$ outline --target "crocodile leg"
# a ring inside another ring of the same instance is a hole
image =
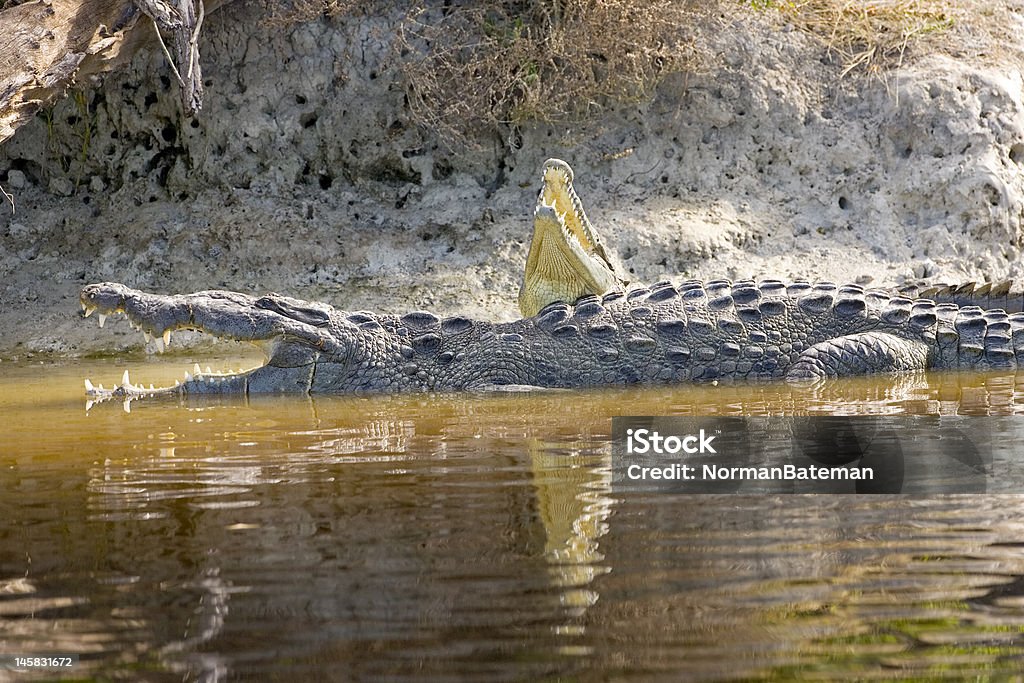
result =
[[[796,381],[877,373],[923,370],[929,368],[929,347],[924,342],[907,340],[885,332],[866,332],[837,337],[818,343],[803,351],[787,372],[786,379]]]

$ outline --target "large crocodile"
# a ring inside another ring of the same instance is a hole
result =
[[[459,316],[444,318],[419,310],[402,316],[338,311],[330,306],[273,295],[258,297],[221,290],[169,296],[145,293],[114,283],[88,285],[82,292],[82,304],[103,314],[122,312],[146,333],[159,337],[178,329],[194,329],[226,339],[271,342],[268,364],[249,372],[212,378],[195,377],[170,390],[182,393],[239,392],[287,392],[338,393],[439,391],[520,386],[555,387],[672,383],[724,379],[782,378],[800,379],[937,368],[1015,369],[1024,359],[1024,315],[918,300],[850,285],[716,280],[705,283],[689,280],[582,298],[574,304],[550,303],[537,316],[508,323],[478,321]],[[120,394],[148,393],[125,385]]]
[[[260,297],[223,290],[181,295],[148,294],[113,282],[85,286],[80,297],[87,314],[125,313],[132,324],[164,343],[175,329],[193,329],[223,338],[263,343],[269,350],[267,364],[246,373],[187,377],[184,383],[159,390],[145,390],[126,381],[111,391],[85,384],[93,397],[211,393],[300,392],[317,393],[415,392],[532,387],[571,388],[607,385],[676,383],[725,379],[804,379],[937,368],[1014,369],[1024,360],[1024,315],[870,289],[853,284],[763,281],[663,281],[651,286],[625,287],[571,189],[571,168],[545,165],[545,186],[558,186],[550,192],[543,191],[535,211],[535,233],[546,230],[581,243],[586,249],[563,251],[581,260],[593,259],[599,266],[550,270],[546,287],[526,295],[529,306],[541,306],[536,314],[511,323],[495,323],[458,316],[444,318],[422,311],[399,315],[339,311],[330,306],[272,294]],[[965,302],[1009,299],[1006,286],[977,290],[932,290],[928,293],[959,296]],[[556,300],[580,288],[587,293],[571,304]],[[529,289],[529,263],[523,289]]]

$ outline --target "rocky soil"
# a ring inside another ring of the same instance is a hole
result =
[[[896,73],[844,77],[821,40],[754,12],[742,14],[704,37],[708,60],[702,71],[666,78],[650,103],[616,105],[585,125],[535,126],[480,140],[472,152],[456,151],[411,121],[391,44],[396,17],[323,19],[282,30],[260,23],[258,6],[237,2],[208,17],[204,29],[205,108],[198,122],[182,121],[176,91],[158,48],[139,53],[128,68],[70,96],[0,147],[0,184],[15,196],[16,212],[0,206],[0,358],[42,353],[77,354],[141,346],[122,319],[101,332],[82,321],[76,293],[87,282],[110,280],[161,292],[222,288],[253,292],[272,291],[329,302],[345,310],[422,308],[502,319],[513,319],[542,161],[551,156],[569,160],[592,219],[638,281],[671,274],[701,277],[803,277],[886,285],[919,278],[950,281],[1020,277],[1024,216],[1024,9],[1007,4],[1005,39],[1023,41],[991,51],[955,31],[948,38],[964,47],[911,56]]]

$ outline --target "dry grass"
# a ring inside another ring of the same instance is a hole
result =
[[[482,138],[481,133],[506,131],[528,121],[580,121],[616,102],[635,101],[648,97],[661,77],[669,73],[692,70],[712,59],[697,46],[702,31],[728,30],[735,15],[751,11],[777,15],[780,20],[819,37],[841,65],[841,75],[868,74],[880,77],[902,64],[909,50],[933,42],[941,47],[941,38],[953,24],[979,16],[977,0],[658,0],[489,0],[445,3],[414,0],[400,26],[395,57],[415,122],[437,131],[457,147]],[[322,17],[374,12],[375,3],[350,0],[267,0],[271,22],[280,25]]]
[[[842,65],[841,77],[855,72],[879,75],[902,64],[908,48],[941,35],[958,20],[960,13],[954,2],[934,0],[811,0],[789,1],[755,0],[750,4],[757,8],[775,10],[795,25],[821,38],[826,44],[830,52],[838,57]]]
[[[444,13],[433,7],[410,15],[401,34],[404,77],[412,111],[419,120],[457,140],[466,141],[484,129],[518,125],[526,121],[556,121],[585,118],[611,103],[644,99],[663,74],[692,67],[697,58],[693,39],[699,2],[680,0],[659,3],[651,0],[527,0],[520,2],[492,0],[461,6]]]
[[[399,28],[395,59],[415,123],[435,130],[456,147],[468,145],[483,134],[534,120],[553,121],[584,118],[612,101],[638,100],[645,96],[663,73],[679,70],[696,55],[687,36],[700,0],[670,0],[666,5],[650,0],[491,0],[444,5],[427,0],[412,1]],[[384,3],[349,0],[263,0],[269,25],[282,28],[294,23],[385,10]]]

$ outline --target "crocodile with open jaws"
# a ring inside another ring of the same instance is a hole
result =
[[[663,281],[650,286],[626,286],[582,210],[568,165],[553,159],[545,165],[544,186],[534,214],[535,234],[559,235],[570,247],[548,240],[561,254],[529,259],[520,304],[530,315],[508,324],[480,321],[461,316],[443,318],[421,310],[401,315],[338,311],[333,306],[273,294],[259,297],[224,290],[172,295],[146,294],[117,283],[88,284],[80,295],[87,316],[97,310],[100,318],[119,312],[162,345],[174,330],[191,329],[228,339],[263,343],[269,350],[267,364],[245,373],[189,377],[175,386],[149,391],[128,382],[107,391],[86,381],[87,392],[94,398],[132,398],[140,395],[284,392],[327,393],[380,393],[661,384],[730,379],[806,379],[939,368],[1014,369],[1024,361],[1024,314],[951,303],[884,290],[866,290],[859,285],[765,280]],[[958,290],[963,302],[1007,300],[1006,285],[973,291]],[[939,295],[955,294],[957,290],[932,290]]]

